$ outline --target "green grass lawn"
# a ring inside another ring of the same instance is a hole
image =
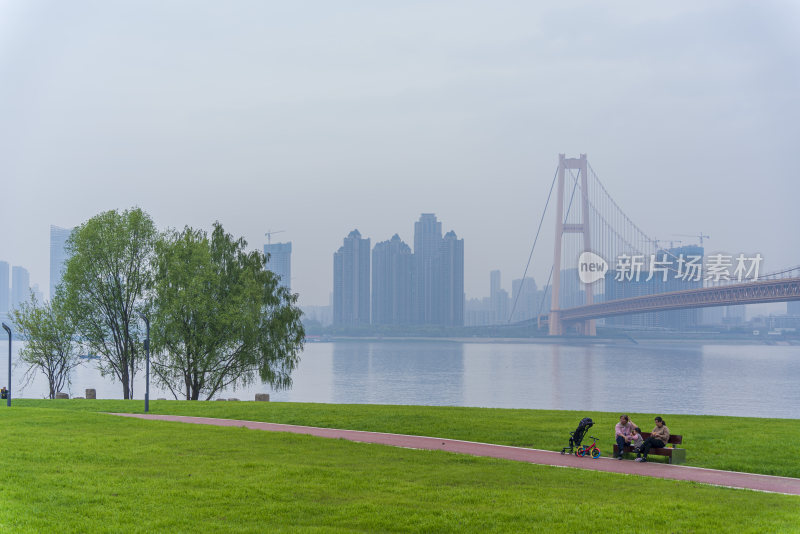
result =
[[[370,532],[378,531],[447,532],[617,532],[622,518],[634,528],[671,532],[800,532],[800,498],[642,477],[567,469],[433,451],[412,450],[283,433],[120,418],[92,411],[99,408],[134,412],[135,403],[119,401],[15,401],[11,409],[0,406],[3,435],[0,456],[0,525],[13,532]],[[456,410],[401,407],[331,407],[327,420],[322,405],[153,402],[153,410],[162,413],[190,412],[253,419],[311,419],[346,427],[377,424],[380,413],[398,413],[397,420],[383,423],[407,432],[413,425],[414,413],[425,415],[419,423],[427,433],[464,432],[470,437],[506,435],[506,439],[534,439],[535,426],[529,437],[512,437],[502,430],[521,417],[532,425],[537,412]],[[576,414],[564,414],[557,419],[542,417],[538,425],[558,426],[561,417],[572,422]],[[492,413],[503,424],[491,434]]]
[[[527,447],[549,450],[559,450],[567,444],[569,436],[583,416],[592,417],[596,424],[588,433],[599,438],[598,444],[604,455],[611,456],[615,426],[619,413],[419,406],[347,405],[293,403],[151,401],[151,413],[201,416],[440,437]],[[632,413],[631,418],[646,431],[652,430],[654,415],[663,415],[671,431],[684,437],[683,447],[687,449],[687,465],[800,478],[800,424],[799,420]],[[53,408],[76,410],[138,413],[143,411],[143,401],[101,400],[36,400],[14,399],[14,406]]]

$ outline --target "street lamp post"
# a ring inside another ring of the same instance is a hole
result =
[[[12,343],[12,335],[11,330],[8,325],[2,322],[2,328],[5,329],[8,335],[8,377],[7,400],[7,406],[11,406],[11,372],[12,368],[11,365]]]
[[[146,338],[144,343],[146,354],[146,381],[145,404],[145,413],[149,412],[149,396],[150,384],[149,380],[150,360],[150,324],[148,319],[143,313],[139,313],[140,317],[145,321],[146,327]]]

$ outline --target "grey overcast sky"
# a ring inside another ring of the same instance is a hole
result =
[[[332,287],[332,254],[354,227],[375,243],[397,234],[413,247],[413,224],[422,212],[433,212],[465,241],[466,297],[488,295],[490,270],[501,269],[505,289],[521,276],[560,151],[572,157],[584,152],[615,200],[647,234],[666,240],[677,233],[710,235],[706,251],[762,253],[767,270],[800,264],[800,170],[800,4],[792,1],[625,2],[321,1],[0,1],[0,259],[26,267],[46,294],[49,277],[49,225],[75,226],[101,211],[138,206],[149,212],[159,227],[210,227],[214,220],[260,249],[267,229],[284,230],[274,241],[293,241],[293,286],[304,304],[327,304]],[[552,261],[552,223],[534,258],[532,275],[543,285]]]

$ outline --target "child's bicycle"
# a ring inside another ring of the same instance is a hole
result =
[[[580,457],[589,456],[594,459],[598,458],[602,455],[600,449],[596,446],[596,442],[597,438],[593,436],[588,436],[593,440],[592,444],[585,446],[581,446],[577,448],[575,454]]]

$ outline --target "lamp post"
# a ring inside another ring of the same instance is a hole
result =
[[[146,325],[146,338],[144,343],[146,354],[146,381],[145,404],[145,413],[149,412],[149,386],[150,352],[149,353],[150,343],[150,324],[148,319],[143,313],[139,313],[139,315],[144,321]]]
[[[8,377],[7,400],[7,406],[11,406],[11,364],[12,342],[12,335],[11,330],[8,325],[2,322],[2,328],[5,329],[8,334]]]

